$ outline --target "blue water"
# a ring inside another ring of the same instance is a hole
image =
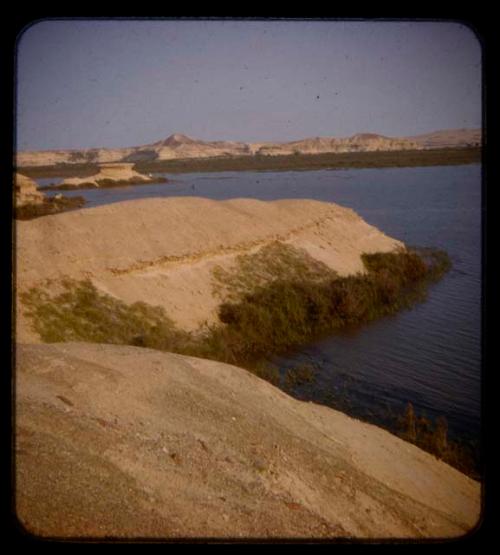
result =
[[[174,179],[172,183],[114,189],[76,191],[63,194],[85,196],[89,207],[112,202],[141,198],[171,196],[200,196],[216,199],[246,197],[270,200],[285,198],[309,198],[337,203],[352,208],[371,224],[410,245],[438,247],[447,250],[454,267],[440,282],[431,288],[427,301],[410,310],[357,329],[316,342],[278,360],[282,368],[310,361],[317,369],[317,382],[297,389],[294,393],[300,397],[337,406],[350,413],[376,421],[382,419],[383,408],[399,412],[411,400],[418,413],[433,417],[443,414],[447,418],[452,436],[477,438],[480,425],[481,317],[481,169],[479,165],[441,167],[329,170],[298,172],[230,172],[165,176]],[[45,185],[55,179],[39,180]]]

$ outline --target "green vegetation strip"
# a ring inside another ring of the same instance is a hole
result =
[[[315,154],[298,154],[274,156],[265,155],[171,160],[159,160],[155,159],[138,161],[133,168],[142,173],[150,172],[181,173],[235,171],[259,171],[264,170],[275,171],[364,168],[429,166],[469,164],[481,162],[481,148],[469,147],[463,148],[369,152],[333,153]],[[17,170],[31,178],[54,177],[85,177],[98,173],[98,167],[95,163],[81,164],[72,164],[64,163],[51,166],[25,166]]]
[[[334,153],[318,154],[300,154],[273,156],[260,155],[222,158],[195,159],[140,162],[136,164],[135,169],[140,172],[186,173],[195,172],[250,171],[301,171],[327,169],[406,167],[467,164],[481,162],[481,148],[467,148],[465,149],[447,149],[403,151]]]
[[[219,306],[220,325],[207,326],[194,335],[176,329],[162,307],[154,307],[144,303],[127,304],[109,295],[99,292],[90,281],[65,280],[61,284],[64,292],[51,296],[47,291],[36,288],[22,294],[21,298],[34,322],[35,329],[45,342],[82,341],[140,345],[157,349],[189,354],[241,365],[251,369],[274,354],[283,352],[348,325],[361,324],[410,306],[425,297],[426,285],[440,277],[449,268],[449,260],[445,252],[434,250],[402,250],[390,253],[366,254],[361,256],[367,273],[353,276],[341,277],[299,249],[277,242],[254,254],[240,256],[232,271],[217,269],[214,273],[214,289],[228,299]]]
[[[232,270],[218,268],[214,273],[214,291],[226,299],[219,308],[220,324],[205,327],[197,333],[189,333],[178,329],[162,308],[139,302],[129,305],[99,290],[89,281],[63,280],[61,293],[51,295],[46,289],[34,288],[21,294],[21,299],[41,339],[46,342],[78,341],[133,345],[205,358],[240,365],[289,392],[314,380],[315,370],[307,366],[292,368],[282,375],[277,367],[267,362],[272,356],[349,326],[361,324],[392,314],[425,298],[427,286],[441,277],[451,267],[447,253],[433,249],[404,249],[390,253],[365,254],[361,257],[367,272],[353,276],[340,277],[321,263],[309,257],[305,252],[277,241],[253,255],[241,255]],[[475,467],[469,451],[464,450],[459,444],[447,441],[445,421],[439,420],[435,426],[424,418],[418,418],[409,409],[398,425],[399,434],[471,475],[475,475]]]
[[[448,438],[448,426],[446,418],[442,416],[438,417],[435,422],[423,415],[417,415],[412,404],[408,403],[404,415],[397,416],[397,434],[404,439],[433,454],[459,470],[475,479],[481,480],[480,467],[480,461],[478,455],[478,444],[473,442],[453,441]]]
[[[80,208],[85,205],[86,201],[83,197],[80,196],[76,197],[56,197],[46,198],[42,203],[30,203],[15,207],[14,218],[20,220],[31,220],[43,216]]]
[[[93,189],[100,188],[100,189],[125,187],[133,185],[146,185],[169,182],[167,178],[160,176],[146,180],[142,177],[119,180],[106,178],[93,181],[79,183],[78,185],[62,184],[54,184],[54,183],[44,186],[39,187],[38,190],[42,191],[67,190]]]

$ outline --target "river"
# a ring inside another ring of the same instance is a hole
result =
[[[297,397],[335,406],[351,414],[383,424],[389,411],[401,412],[408,401],[412,402],[417,412],[432,417],[443,415],[448,419],[450,435],[473,439],[479,437],[481,402],[481,166],[474,164],[460,166],[303,171],[289,172],[236,172],[166,175],[174,181],[167,184],[69,192],[63,194],[86,196],[88,207],[130,199],[169,196],[200,196],[218,199],[245,197],[269,200],[284,198],[309,198],[337,203],[352,208],[366,220],[388,234],[410,245],[439,247],[448,251],[453,265],[451,271],[438,283],[430,288],[427,300],[411,309],[362,327],[311,344],[278,360],[282,369],[306,362],[316,367],[316,380],[293,391]],[[45,178],[40,185],[58,180]]]

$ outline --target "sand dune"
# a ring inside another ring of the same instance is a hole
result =
[[[364,252],[389,251],[403,245],[368,224],[352,211],[334,204],[308,200],[282,200],[269,202],[247,199],[220,201],[191,197],[187,198],[150,199],[112,204],[17,223],[17,286],[19,292],[67,276],[77,279],[91,278],[96,287],[127,302],[141,301],[164,307],[169,315],[182,329],[193,330],[205,322],[215,322],[221,298],[215,294],[212,274],[214,267],[231,268],[238,255],[253,252],[278,240],[300,249],[342,275],[364,271],[360,256]],[[36,337],[30,333],[19,304],[18,331],[20,340],[35,341]]]
[[[268,537],[445,538],[462,536],[477,524],[480,510],[480,485],[434,457],[384,431],[326,407],[298,401],[244,370],[220,363],[127,346],[69,343],[48,345],[19,345],[17,355],[16,388],[16,515],[29,532],[44,536],[70,537]]]

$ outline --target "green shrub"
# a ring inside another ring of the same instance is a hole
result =
[[[391,314],[424,298],[426,286],[450,265],[446,254],[438,251],[426,251],[426,260],[416,251],[403,250],[393,253],[364,254],[362,258],[368,274],[343,277],[339,277],[330,271],[322,273],[297,264],[300,252],[291,257],[289,251],[278,266],[265,265],[266,281],[262,284],[261,266],[266,257],[254,255],[247,256],[235,271],[235,276],[227,272],[216,277],[224,280],[227,294],[231,300],[220,305],[219,317],[226,330],[226,334],[238,351],[233,353],[235,360],[246,362],[264,357],[269,353],[278,353],[345,326],[365,323],[379,317]],[[245,274],[245,282],[240,277],[240,270],[242,266],[252,269]],[[283,279],[289,267],[295,269],[287,273],[293,278]],[[302,258],[301,263],[307,265],[307,259]]]
[[[246,294],[256,291],[259,287],[263,287],[277,281],[316,283],[324,282],[338,275],[323,263],[310,256],[306,251],[278,241],[274,241],[253,254],[240,255],[236,259],[236,266],[232,269],[217,267],[212,271],[214,293],[224,298],[236,301],[240,299]]]
[[[65,197],[63,196],[59,198],[53,197],[46,198],[42,203],[32,203],[17,206],[14,211],[14,218],[20,220],[31,220],[43,216],[80,208],[85,205],[86,200],[82,197]]]
[[[278,367],[269,363],[265,361],[261,361],[252,367],[252,372],[262,379],[266,380],[276,386],[280,386],[280,373]]]
[[[33,318],[34,327],[44,342],[85,341],[103,343],[141,345],[167,351],[183,338],[183,334],[176,329],[161,307],[155,307],[139,302],[129,305],[109,295],[100,293],[90,281],[64,280],[61,284],[64,291],[52,298],[44,291],[33,289],[21,295],[21,299],[27,308],[27,314]]]
[[[416,250],[391,253],[362,255],[368,273],[355,276],[339,277],[329,270],[322,274],[321,265],[313,264],[299,251],[273,245],[269,251],[240,259],[241,266],[250,270],[246,276],[221,272],[231,300],[220,305],[219,314],[221,323],[191,334],[177,329],[163,309],[139,301],[130,305],[107,294],[99,292],[90,281],[63,280],[61,293],[50,296],[44,289],[34,288],[19,295],[37,331],[44,342],[82,341],[134,345],[216,360],[242,366],[274,384],[290,391],[315,379],[314,368],[308,365],[289,369],[281,378],[278,368],[267,361],[272,355],[283,352],[348,325],[359,324],[390,314],[423,298],[425,286],[443,274],[451,266],[447,255],[440,251],[426,249],[422,255]],[[464,472],[473,475],[477,466],[473,449],[448,440],[446,420],[440,418],[435,424],[423,416],[417,417],[410,403],[399,423],[399,432],[404,438],[433,453]],[[275,257],[273,264],[267,264],[272,253]],[[293,279],[286,279],[288,270]]]
[[[313,365],[309,363],[304,363],[286,370],[284,377],[284,389],[289,392],[293,392],[296,387],[302,386],[311,383],[315,381],[315,369]]]
[[[282,352],[348,325],[360,324],[394,312],[422,297],[426,274],[434,276],[435,266],[423,262],[416,252],[409,252],[363,255],[363,261],[368,271],[366,275],[340,277],[302,252],[287,245],[273,244],[265,251],[241,258],[234,274],[220,273],[219,278],[224,280],[229,301],[220,304],[219,315],[221,323],[190,334],[177,330],[162,308],[140,303],[128,305],[113,297],[98,292],[90,281],[63,281],[63,293],[52,298],[41,290],[32,290],[21,297],[34,321],[35,328],[45,342],[76,340],[131,344],[195,355],[250,367],[274,354]],[[240,276],[239,267],[248,270],[245,276]]]
[[[477,447],[463,442],[448,439],[448,426],[446,418],[441,416],[434,421],[422,415],[417,417],[412,404],[408,403],[404,416],[397,419],[396,432],[399,436],[425,450],[472,477],[480,480],[478,453]]]

